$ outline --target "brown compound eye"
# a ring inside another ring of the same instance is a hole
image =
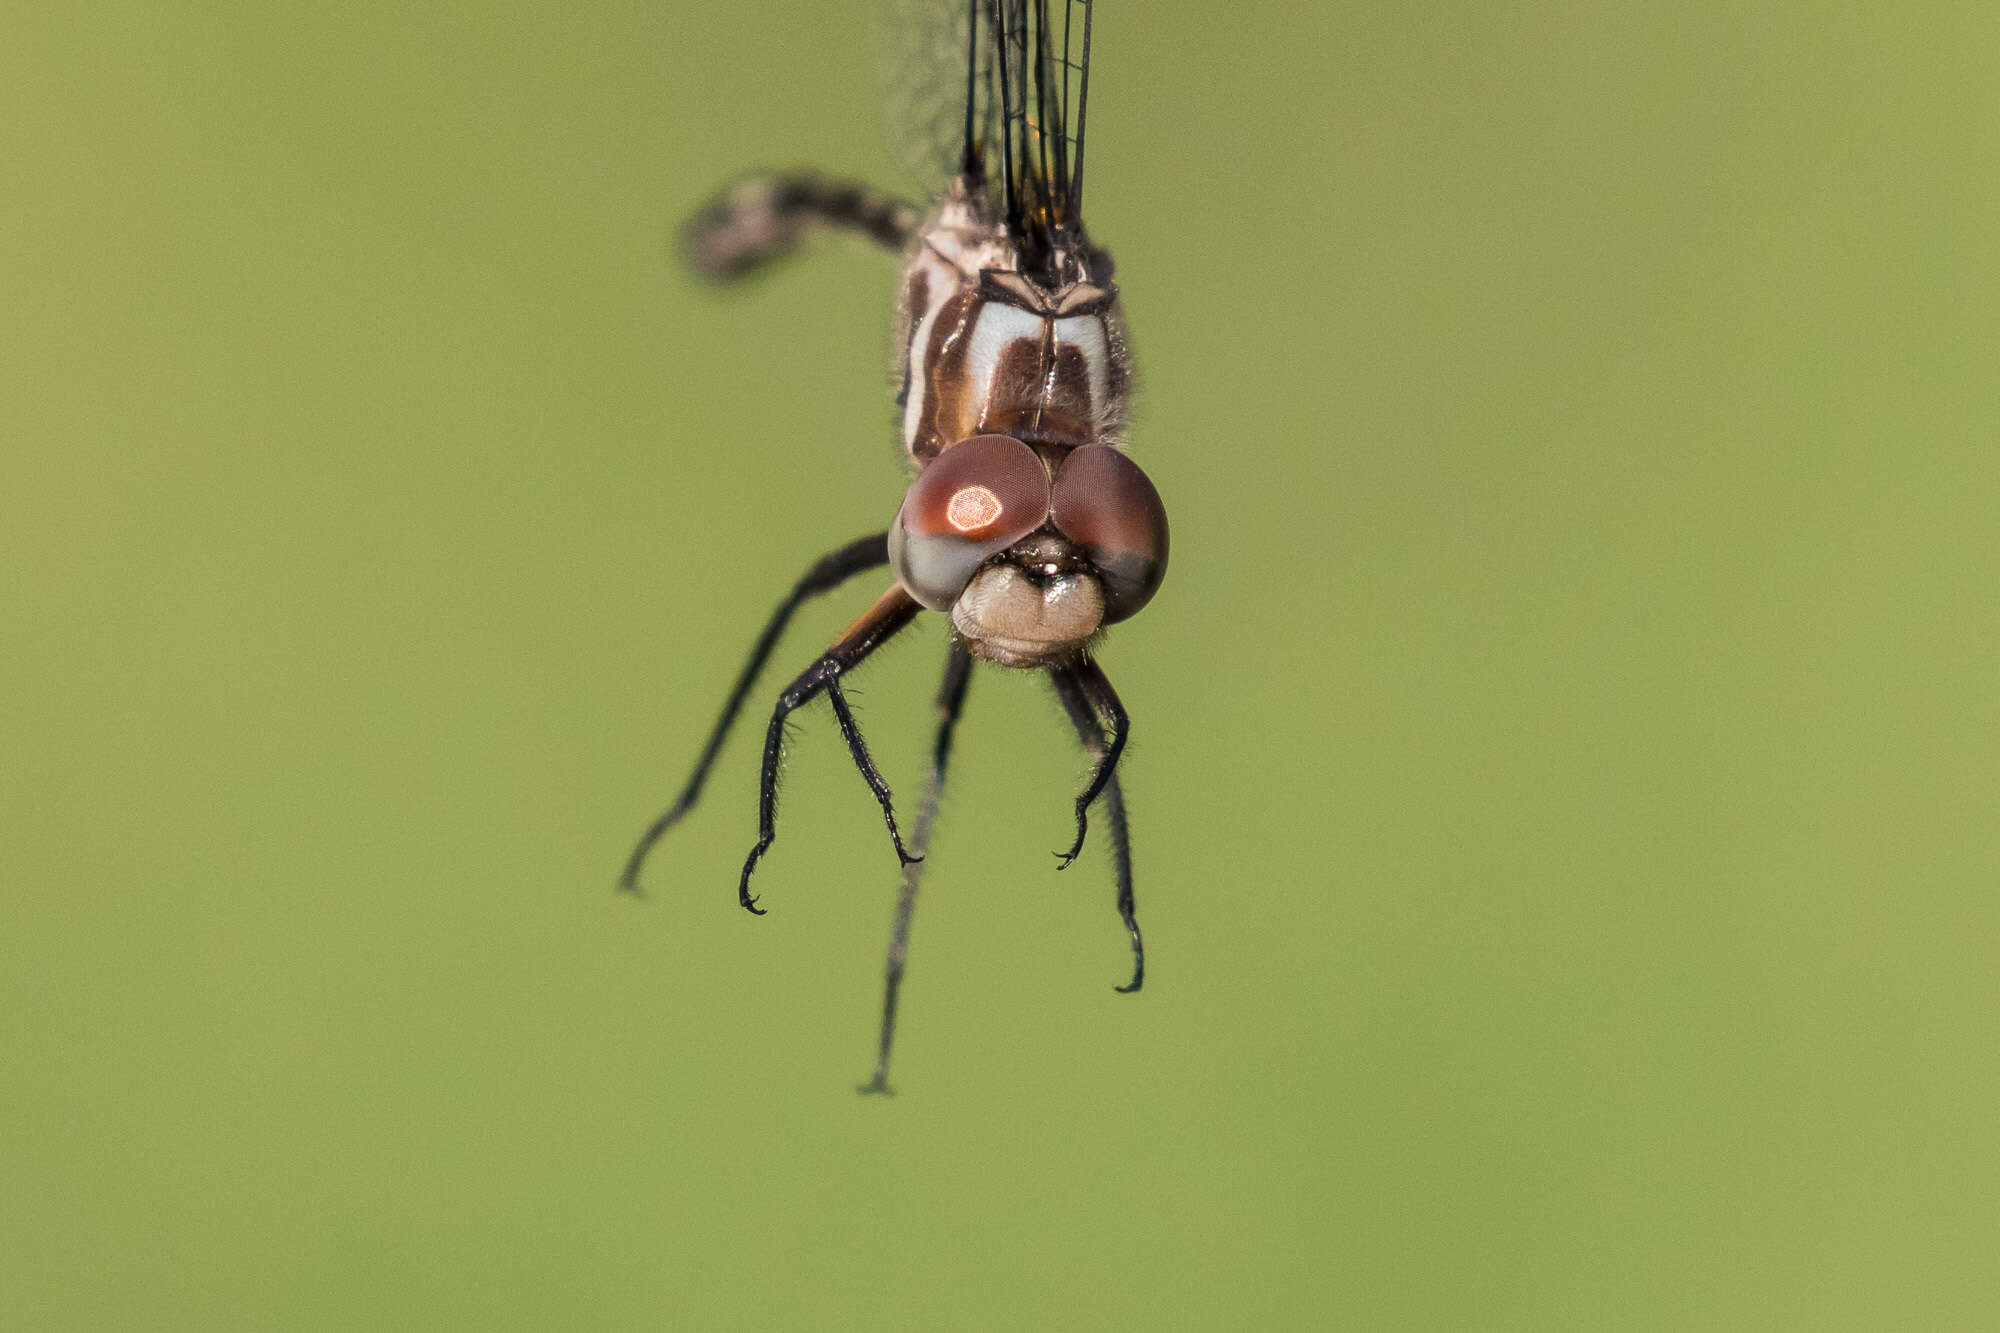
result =
[[[1041,526],[1049,515],[1050,485],[1047,470],[1035,452],[1015,437],[982,434],[953,445],[933,459],[909,488],[889,537],[890,562],[906,591],[930,610],[949,610],[982,564]]]
[[[1084,551],[1100,574],[1105,600],[1105,624],[1128,618],[1142,608],[1158,588],[1166,570],[1169,551],[1169,530],[1163,503],[1147,475],[1121,452],[1105,445],[1085,445],[1070,452],[1057,471],[1052,489],[1052,517],[1059,532]]]

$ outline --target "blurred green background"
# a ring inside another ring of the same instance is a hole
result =
[[[804,720],[757,920],[735,907],[733,875],[754,833],[754,742],[736,738],[700,811],[653,860],[643,902],[611,892],[628,842],[676,788],[762,615],[806,562],[891,517],[902,489],[885,380],[892,265],[841,243],[740,294],[700,290],[670,260],[671,226],[729,174],[770,164],[888,177],[864,5],[214,3],[17,8],[0,52],[0,609],[0,1323],[10,1328],[1115,1327],[1970,1329],[2000,1325],[2000,997],[1996,389],[2000,18],[1989,4],[1104,5],[1091,106],[1091,219],[1120,262],[1144,385],[1134,446],[1174,514],[1176,563],[1161,597],[1104,652],[1138,723],[1127,766],[1152,975],[1132,999],[1102,841],[1067,875],[1050,870],[1082,764],[1044,688],[981,672],[917,923],[894,1100],[863,1099],[895,873],[878,819],[822,707]],[[859,677],[863,721],[906,805],[915,799],[943,634],[932,622]],[[782,662],[800,665],[874,594],[858,585],[805,617]]]

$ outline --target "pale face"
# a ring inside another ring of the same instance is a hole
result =
[[[906,592],[930,609],[950,612],[954,626],[975,654],[1006,666],[1037,666],[1070,657],[1104,626],[1135,614],[1155,592],[1164,574],[1169,546],[1164,506],[1142,470],[1116,450],[1099,444],[1044,454],[1010,436],[987,434],[962,441],[936,456],[910,487],[890,534],[890,559]]]

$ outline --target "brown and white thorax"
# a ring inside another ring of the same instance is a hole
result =
[[[974,202],[955,190],[921,230],[907,262],[898,315],[897,349],[903,443],[915,466],[921,467],[948,447],[979,434],[1001,434],[1060,451],[1091,443],[1118,445],[1129,396],[1129,364],[1117,290],[1107,275],[1090,271],[1109,267],[1098,251],[1065,257],[1063,283],[1054,289],[1024,274],[1002,227],[981,220]]]

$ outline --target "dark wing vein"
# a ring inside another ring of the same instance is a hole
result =
[[[1068,238],[1080,235],[1084,140],[1093,0],[967,0],[970,12],[985,11],[967,48],[965,170],[984,179],[997,155],[1004,216],[1010,233],[1030,258],[1051,256]],[[991,144],[983,137],[996,118],[999,143]]]

